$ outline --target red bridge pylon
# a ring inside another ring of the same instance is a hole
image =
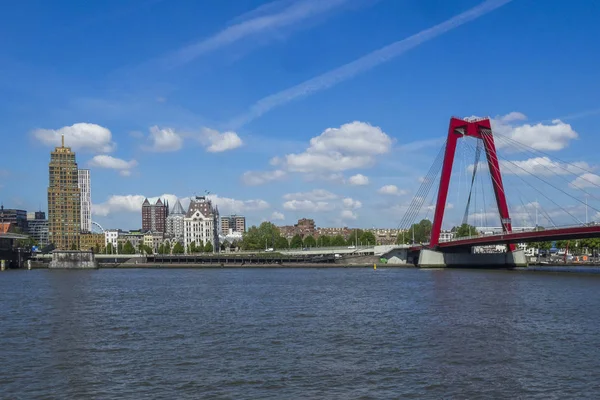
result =
[[[507,233],[512,232],[512,225],[510,217],[505,193],[494,139],[489,118],[477,119],[461,119],[453,117],[450,121],[437,199],[435,212],[430,241],[430,247],[434,248],[438,246],[446,204],[451,175],[455,156],[457,141],[461,138],[468,136],[482,140],[487,159],[489,171],[491,175],[495,197],[500,216],[503,231]],[[515,244],[510,244],[508,250],[515,251]]]

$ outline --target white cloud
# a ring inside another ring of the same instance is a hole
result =
[[[578,138],[577,132],[573,130],[570,124],[565,123],[557,119],[552,121],[549,125],[538,123],[533,125],[529,124],[515,125],[515,121],[522,121],[527,118],[523,113],[513,112],[510,114],[492,119],[492,126],[493,132],[502,135],[495,140],[497,148],[506,148],[515,151],[523,151],[524,149],[510,141],[503,140],[502,136],[509,138],[536,150],[545,151],[556,151],[564,149],[568,146],[570,141]]]
[[[126,212],[137,212],[141,213],[141,207],[145,199],[145,197],[141,195],[112,195],[106,202],[97,204],[93,203],[92,206],[92,214],[100,216],[106,216],[113,213]]]
[[[243,115],[239,116],[232,121],[232,126],[241,126],[277,107],[299,98],[327,89],[403,54],[408,51],[426,42],[480,17],[510,2],[512,0],[487,0],[476,6],[439,24],[421,31],[414,35],[386,46],[349,63],[292,87],[266,97],[257,102]]]
[[[248,186],[252,186],[261,185],[273,181],[281,179],[287,175],[285,171],[279,170],[275,170],[273,171],[249,171],[245,172],[242,176],[242,182]]]
[[[157,126],[150,127],[150,136],[151,146],[144,149],[155,152],[168,152],[177,151],[181,149],[183,144],[183,140],[181,136],[172,129],[170,128],[165,128],[161,129]]]
[[[113,213],[119,213],[123,212],[132,213],[141,213],[141,208],[146,197],[151,203],[155,203],[159,198],[169,202],[169,204],[172,208],[179,197],[172,194],[164,194],[160,196],[152,197],[136,194],[138,195],[116,195],[110,196],[106,202],[92,205],[92,214],[100,216],[106,216]],[[218,207],[221,214],[231,214],[264,210],[270,207],[269,203],[261,199],[241,200],[210,194],[207,197]],[[188,208],[190,201],[190,197],[181,197],[180,200],[184,208]]]
[[[283,203],[283,208],[287,210],[296,211],[318,212],[329,211],[335,208],[335,206],[329,202],[325,201],[299,200],[290,200]]]
[[[522,121],[527,119],[527,118],[523,113],[517,112],[510,112],[510,113],[503,116],[498,119],[504,123],[508,123],[514,121]]]
[[[357,209],[362,207],[362,203],[360,201],[350,198],[344,198],[342,202],[343,206],[344,207],[350,209]]]
[[[399,196],[403,195],[407,193],[405,190],[400,190],[397,186],[393,185],[386,185],[381,187],[378,191],[378,193],[388,195],[395,195]]]
[[[579,174],[585,171],[593,170],[595,168],[584,161],[574,162],[569,164],[552,160],[548,157],[536,157],[524,160],[499,160],[501,174],[512,175],[526,175],[547,176]],[[480,162],[478,169],[487,171],[489,167],[486,162]],[[467,169],[470,173],[473,171],[474,166],[472,163]]]
[[[323,189],[315,189],[309,192],[301,192],[285,194],[283,197],[286,200],[303,200],[318,201],[333,200],[339,197],[335,194]]]
[[[348,179],[348,183],[351,185],[361,186],[370,184],[369,183],[369,178],[361,174],[357,174],[353,176],[352,176]]]
[[[264,32],[273,32],[284,27],[296,24],[305,20],[312,20],[318,15],[345,4],[349,0],[308,0],[304,1],[285,2],[287,6],[283,8],[279,6],[285,3],[277,1],[259,7],[246,15],[251,18],[230,26],[212,36],[182,48],[163,58],[160,62],[166,67],[174,67],[188,63],[205,54]]]
[[[221,214],[237,214],[250,211],[259,211],[267,209],[271,206],[269,203],[261,199],[241,200],[234,199],[211,194],[207,196],[213,203],[217,205]]]
[[[370,166],[375,164],[377,157],[390,151],[393,142],[391,138],[379,128],[363,122],[355,121],[343,125],[338,128],[329,128],[310,140],[309,147],[302,153],[285,155],[284,157],[274,157],[270,160],[270,164],[279,168],[277,171],[295,172],[303,173],[305,180],[311,181],[316,180],[323,180],[344,182],[342,171]],[[257,185],[270,179],[262,179],[263,176],[269,177],[276,172],[257,172],[247,173],[242,176],[242,180],[252,182],[256,176]],[[355,181],[369,179],[360,174],[353,177]]]
[[[592,173],[585,173],[577,177],[572,183],[571,181],[570,186],[574,188],[581,189],[592,187],[596,187],[596,188],[600,187],[600,176]]]
[[[118,170],[121,175],[125,176],[129,176],[131,172],[131,169],[137,166],[137,161],[133,160],[127,161],[107,155],[97,155],[91,159],[88,163],[90,167],[94,167],[112,169]]]
[[[32,132],[33,136],[45,145],[58,147],[61,146],[62,135],[64,134],[65,146],[70,147],[75,151],[87,151],[95,153],[107,153],[113,151],[117,145],[112,140],[112,135],[110,130],[97,124],[89,123],[77,123],[70,126],[66,126],[56,130],[50,129],[37,129]]]
[[[280,212],[276,211],[275,210],[272,214],[270,219],[273,221],[280,220],[284,220],[285,218],[284,214]]]
[[[232,150],[239,147],[243,144],[237,133],[230,131],[225,132],[221,133],[216,130],[208,128],[203,128],[203,131],[201,135],[201,141],[207,145],[206,150],[209,152],[221,152],[225,151]]]
[[[356,220],[357,218],[357,214],[354,212],[350,210],[342,210],[340,214],[341,219],[344,220]]]
[[[315,173],[336,172],[369,166],[375,163],[376,156],[389,152],[392,145],[392,139],[378,127],[363,122],[355,121],[343,125],[338,128],[328,128],[318,136],[311,139],[309,146],[304,153],[286,155],[282,162],[288,170],[295,172]]]

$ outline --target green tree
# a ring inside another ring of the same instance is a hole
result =
[[[122,254],[135,254],[135,249],[131,242],[128,240],[127,240],[123,247],[122,252]]]
[[[213,251],[213,244],[209,241],[208,240],[204,246],[204,252],[207,253],[212,253]]]
[[[331,241],[331,246],[336,247],[346,246],[346,241],[342,235],[336,235]]]
[[[290,245],[288,241],[285,237],[280,236],[276,239],[274,248],[277,249],[286,249],[291,246]]]
[[[265,248],[269,248],[274,247],[277,238],[280,237],[280,232],[278,228],[274,224],[270,222],[262,222],[258,228],[259,236],[261,241],[261,245],[265,246]]]
[[[106,247],[106,254],[113,254],[114,252],[114,248],[112,243],[110,242],[109,242]]]
[[[550,250],[552,245],[552,243],[547,241],[545,242],[536,242],[530,243],[529,242],[528,247],[541,250]]]
[[[560,241],[556,241],[556,247],[559,249],[566,249],[568,246],[571,252],[571,247],[573,246],[573,242],[571,242],[567,240],[558,240]]]
[[[74,241],[71,245],[70,250],[77,250],[77,247],[75,242]]]
[[[172,246],[169,240],[166,240],[164,243],[165,254],[170,254],[172,250]]]
[[[302,248],[303,244],[303,242],[301,236],[298,234],[297,234],[291,239],[290,246],[292,248]]]
[[[431,234],[432,226],[432,222],[426,219],[422,219],[419,223],[413,224],[405,235],[408,243],[412,243],[413,237],[414,234],[414,243],[422,243],[429,242]]]
[[[157,253],[161,255],[165,254],[165,251],[164,244],[161,244],[158,246]]]
[[[191,254],[197,253],[199,250],[199,249],[195,242],[191,242],[188,247],[188,253]]]
[[[119,254],[123,254],[123,243],[121,242],[120,241],[117,245],[117,253]]]
[[[358,245],[360,241],[360,237],[363,235],[364,231],[360,229],[353,229],[350,234],[346,243],[348,246],[353,245]]]
[[[365,230],[359,238],[360,244],[363,245],[371,245],[371,246],[376,244],[376,240],[375,236],[372,232],[366,231]]]
[[[325,235],[321,235],[317,241],[317,242],[320,247],[327,247],[331,246],[332,237]]]
[[[183,245],[179,242],[176,242],[174,246],[173,245],[172,253],[175,254],[184,254],[185,250]]]
[[[310,236],[305,237],[303,241],[305,247],[313,248],[316,247],[317,244],[315,239],[313,236],[309,235]]]
[[[396,240],[396,244],[408,244],[410,241],[409,237],[408,232],[404,231],[399,233]]]
[[[264,240],[261,244],[261,239],[259,231],[256,226],[252,226],[243,234],[242,245],[243,250],[258,250],[264,247]]]
[[[95,245],[93,250],[94,254],[99,254],[100,252],[100,248],[99,244],[97,244]]]
[[[454,227],[453,230],[455,233],[455,237],[459,238],[464,237],[474,236],[478,234],[475,227],[466,223],[464,224],[463,224],[458,227]]]

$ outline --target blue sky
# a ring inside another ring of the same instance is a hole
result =
[[[222,214],[232,212],[247,215],[250,224],[268,220],[286,225],[302,217],[314,217],[318,226],[396,227],[443,142],[450,116],[491,116],[500,133],[582,167],[569,177],[571,184],[582,175],[592,203],[600,178],[595,174],[600,106],[600,5],[594,0],[565,1],[501,0],[290,0],[266,1],[109,0],[97,2],[27,0],[2,4],[0,31],[0,129],[4,150],[0,163],[0,199],[6,207],[46,210],[49,153],[63,132],[76,151],[80,167],[92,169],[93,219],[107,228],[137,228],[142,223],[139,208],[144,197],[183,198],[210,191]],[[461,221],[465,202],[454,190],[445,226]],[[542,194],[524,188],[523,198],[510,207],[522,215],[533,202],[544,203]],[[544,161],[505,146],[507,158],[534,168]],[[569,205],[565,203],[580,220],[585,211],[579,203]],[[556,186],[574,189],[563,177]],[[543,204],[548,213],[557,205]]]

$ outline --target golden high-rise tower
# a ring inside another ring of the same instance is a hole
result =
[[[70,147],[65,147],[63,135],[61,147],[56,147],[51,154],[51,160],[49,166],[48,211],[49,242],[54,244],[56,248],[62,250],[79,249],[81,217],[80,190],[78,186],[78,167],[75,156]]]

